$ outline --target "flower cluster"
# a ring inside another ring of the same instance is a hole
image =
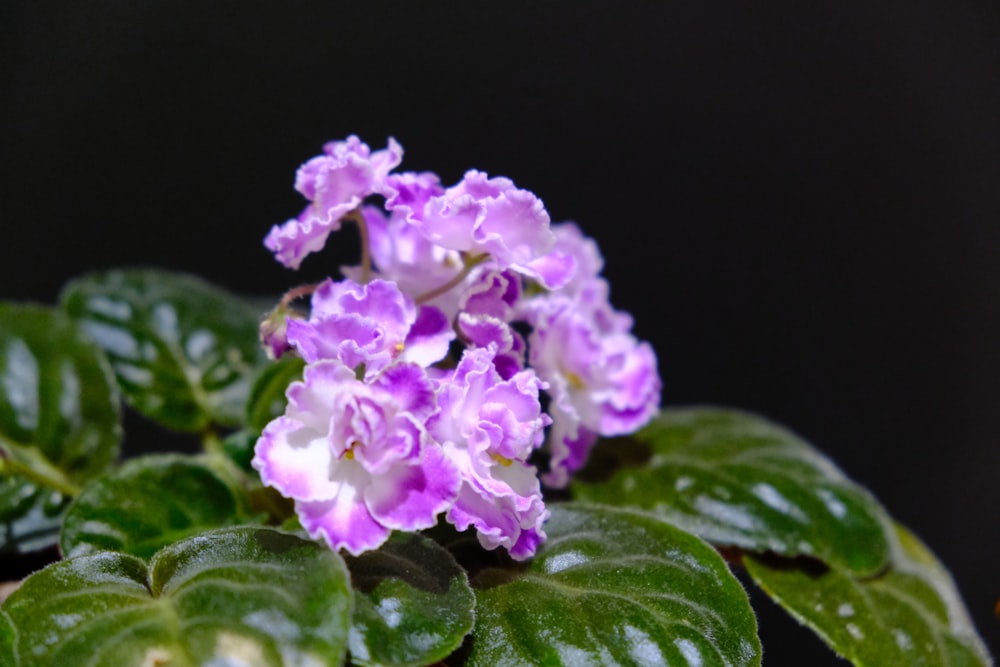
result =
[[[342,269],[344,277],[289,294],[312,293],[309,315],[297,316],[284,302],[262,326],[263,341],[274,354],[297,353],[307,362],[302,380],[289,386],[286,414],[269,423],[258,440],[253,463],[265,483],[293,500],[302,525],[313,536],[355,554],[380,546],[393,530],[414,531],[434,526],[440,514],[460,530],[474,528],[484,548],[504,547],[516,560],[530,557],[544,538],[545,507],[536,462],[548,460],[541,482],[561,488],[584,463],[597,437],[631,433],[651,418],[659,403],[660,383],[652,347],[631,335],[631,317],[612,308],[597,246],[572,223],[553,225],[540,199],[508,180],[469,170],[458,184],[445,188],[433,173],[392,173],[402,160],[402,148],[390,138],[387,148],[376,152],[354,137],[324,145],[324,152],[299,168],[295,186],[309,201],[303,213],[269,232],[264,243],[284,265],[295,269],[349,219],[362,230],[362,264]]]

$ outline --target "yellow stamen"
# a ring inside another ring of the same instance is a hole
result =
[[[362,444],[358,441],[352,441],[342,456],[348,460],[354,460],[355,456],[354,452],[354,448],[359,446]]]
[[[573,372],[567,371],[565,375],[569,384],[571,388],[578,390],[585,388],[585,385],[581,377]]]
[[[501,465],[501,466],[508,467],[514,463],[512,459],[507,458],[495,453],[491,453],[490,455],[492,459]]]

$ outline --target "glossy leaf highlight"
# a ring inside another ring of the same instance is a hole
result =
[[[168,427],[189,432],[203,431],[213,422],[234,426],[242,424],[251,381],[257,367],[265,361],[257,338],[258,312],[231,294],[192,276],[153,270],[135,269],[92,274],[69,283],[61,296],[62,307],[77,320],[107,353],[128,402],[142,414]]]
[[[553,506],[551,520],[545,525],[549,537],[531,563],[484,571],[474,579],[477,601],[477,617],[468,664],[485,667],[532,664],[577,666],[586,664],[729,665],[760,665],[761,649],[756,633],[756,622],[745,593],[717,552],[699,539],[650,515],[595,505],[566,504]]]
[[[63,518],[71,499],[60,492],[33,484],[13,476],[0,477],[0,552],[10,552],[25,553],[47,548],[57,543]]]
[[[908,667],[959,667],[988,666],[993,664],[976,632],[962,603],[950,575],[921,542],[904,528],[897,526],[890,569],[876,578],[858,578],[840,568],[826,568],[814,561],[747,555],[744,560],[749,573],[760,586],[795,618],[812,629],[839,654],[860,667],[881,667],[887,665],[904,665]]]
[[[376,551],[346,559],[356,591],[356,599],[349,644],[352,664],[398,666],[431,664],[447,656],[460,646],[465,636],[473,627],[475,599],[466,574],[447,551],[428,538],[415,534],[394,533],[388,542]]]
[[[120,398],[110,368],[103,354],[70,319],[60,312],[35,305],[0,303],[0,454],[3,458],[0,475],[0,550],[27,551],[55,544],[59,521],[69,497],[78,490],[78,485],[105,469],[118,455],[121,432]]]
[[[38,667],[62,667],[79,664],[110,665],[252,665],[256,667],[290,667],[339,665],[345,655],[351,600],[347,571],[338,555],[314,543],[269,529],[244,527],[225,529],[185,540],[158,552],[148,567],[143,560],[121,553],[103,552],[59,562],[28,578],[3,606],[13,625],[15,665]]]
[[[861,574],[874,574],[883,568],[889,556],[885,513],[869,493],[846,478],[842,472],[801,438],[784,428],[753,414],[715,408],[666,409],[633,438],[604,441],[595,449],[590,467],[572,486],[578,499],[645,509],[713,543],[738,546],[749,550],[811,556]]]

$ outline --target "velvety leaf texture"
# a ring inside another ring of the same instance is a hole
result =
[[[749,555],[744,559],[748,570],[755,581],[796,619],[811,628],[839,654],[861,667],[896,665],[911,667],[960,667],[993,665],[971,622],[949,574],[920,541],[902,527],[897,527],[889,571],[872,578],[858,578],[838,568],[826,568],[804,559],[782,559]]]
[[[12,623],[14,664],[23,667],[64,667],[71,665],[243,665],[258,667],[320,667],[340,664],[345,654],[352,594],[343,561],[332,551],[290,535],[265,528],[228,528],[181,541],[157,553],[148,567],[144,561],[126,554],[103,552],[59,562],[28,578],[3,606]]]
[[[0,550],[28,551],[49,546],[56,541],[59,522],[68,500],[67,490],[103,471],[118,455],[121,432],[121,411],[118,390],[106,358],[76,324],[59,311],[34,305],[0,303],[0,451],[10,464],[9,472],[0,479]]]
[[[485,571],[476,577],[477,619],[468,664],[487,667],[536,664],[573,666],[616,664],[702,666],[760,665],[761,649],[756,633],[756,622],[745,593],[717,552],[699,539],[656,518],[636,512],[593,505],[553,505],[551,519],[546,525],[548,539],[530,564]]]
[[[792,432],[753,414],[715,408],[667,409],[632,438],[605,441],[595,449],[590,466],[572,486],[577,499],[645,509],[713,543],[738,546],[749,550],[811,556],[861,574],[874,574],[883,568],[889,556],[885,513],[871,495],[849,480],[826,458]]]
[[[475,598],[465,572],[445,549],[422,535],[395,533],[386,544],[375,551],[346,559],[357,594],[349,644],[352,663],[358,665],[424,665],[433,663],[447,656],[460,646],[465,636],[473,627]]]
[[[148,559],[161,548],[186,537],[193,536],[207,530],[237,523],[240,517],[240,507],[233,489],[208,466],[192,458],[173,455],[145,457],[129,461],[119,469],[91,482],[75,500],[66,515],[60,541],[62,551],[68,558],[104,550],[119,551]]]
[[[254,372],[265,359],[257,335],[259,313],[232,295],[193,276],[153,270],[134,269],[87,275],[66,285],[60,300],[64,309],[76,319],[107,353],[128,402],[145,416],[177,430],[198,432],[215,422],[226,425],[240,425],[245,417],[245,405]]]

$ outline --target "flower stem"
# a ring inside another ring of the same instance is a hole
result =
[[[320,283],[316,283],[312,284],[301,285],[291,289],[286,292],[279,303],[278,308],[286,308],[294,301],[299,298],[310,295],[319,287]]]
[[[201,433],[202,447],[207,454],[225,457],[224,449],[221,438],[213,428],[209,427]]]
[[[443,284],[424,293],[416,297],[414,300],[417,305],[421,305],[430,301],[460,284],[471,272],[473,268],[483,262],[489,257],[488,252],[476,255],[468,256],[464,256],[464,265],[460,272]]]
[[[70,498],[79,495],[81,488],[70,480],[57,469],[50,466],[40,467],[34,467],[6,457],[0,457],[0,476],[15,475],[41,486],[55,490]]]
[[[361,249],[361,265],[362,269],[361,278],[361,284],[366,284],[369,282],[372,268],[372,264],[370,250],[370,243],[367,223],[362,214],[358,211],[353,217],[358,227],[360,237]]]
[[[367,223],[359,207],[344,215],[340,220],[354,222],[358,228],[360,238],[361,252],[361,284],[367,284],[370,279],[372,268],[369,234]]]

